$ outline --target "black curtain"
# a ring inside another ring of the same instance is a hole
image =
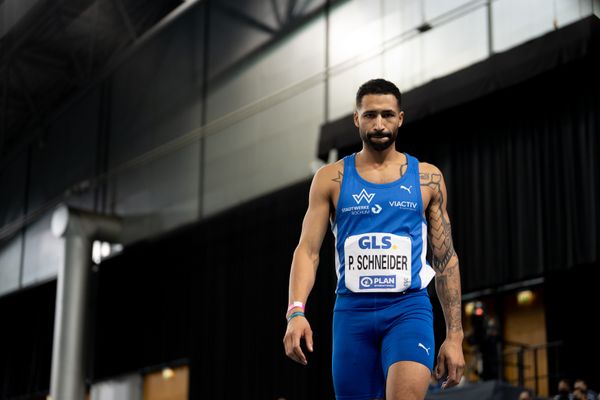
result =
[[[324,242],[316,285],[306,308],[315,334],[315,353],[309,356],[309,367],[297,366],[285,356],[282,341],[286,325],[285,316],[291,258],[299,237],[302,219],[306,209],[310,182],[306,181],[212,218],[200,224],[182,229],[167,236],[143,242],[128,248],[120,255],[102,264],[98,276],[96,310],[93,380],[100,380],[127,372],[161,366],[173,362],[188,362],[191,367],[191,398],[274,398],[282,396],[288,399],[331,398],[333,394],[330,369],[332,310],[336,277],[334,269],[332,235],[328,234]]]
[[[19,398],[24,400],[44,398],[49,391],[55,302],[56,280],[47,283],[11,294],[2,298],[0,302],[0,317],[2,321],[0,328],[0,399],[6,399]]]
[[[549,388],[551,394],[556,394],[559,379],[569,379],[572,383],[576,379],[584,379],[587,383],[589,388],[598,391],[600,387],[600,377],[598,373],[597,361],[600,357],[600,348],[597,344],[598,332],[593,326],[597,317],[598,293],[597,284],[600,280],[600,261],[596,263],[578,266],[568,271],[554,271],[548,275],[545,284],[547,338],[548,342],[560,342],[561,345],[548,351]]]

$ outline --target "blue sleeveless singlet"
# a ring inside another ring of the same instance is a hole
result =
[[[355,153],[344,158],[344,174],[332,230],[335,237],[335,258],[338,281],[336,294],[392,292],[404,292],[408,290],[420,290],[427,286],[435,274],[433,270],[426,260],[427,244],[427,223],[423,216],[423,208],[417,159],[405,153],[408,163],[407,171],[399,180],[383,184],[376,184],[363,179],[358,173],[355,166]]]

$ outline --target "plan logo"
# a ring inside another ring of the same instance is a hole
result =
[[[392,275],[386,276],[364,276],[360,277],[359,282],[359,289],[392,289],[396,288],[396,276]]]
[[[364,198],[369,205],[375,195],[375,193],[370,193],[372,194],[367,193],[364,187],[358,195],[354,194],[352,196],[357,204],[361,203]]]

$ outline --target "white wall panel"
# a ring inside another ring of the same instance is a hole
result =
[[[142,380],[141,376],[136,374],[137,375],[130,375],[115,379],[94,384],[91,388],[91,400],[142,400],[143,391],[142,388]]]
[[[404,42],[384,53],[384,75],[397,85],[402,93],[407,91],[424,83],[426,78],[424,68],[423,41],[423,37],[416,37],[408,41]]]
[[[330,37],[329,50],[329,63],[333,67],[354,57],[363,55],[377,48],[382,44],[384,31],[382,21],[382,6],[380,1],[366,0],[355,0],[342,3],[342,4],[333,8],[330,15],[330,24],[329,33]]]
[[[473,63],[484,59],[488,56],[487,25],[487,11],[484,7],[435,28],[423,34],[423,52],[424,58],[423,73],[426,81],[446,75],[468,66]]]
[[[387,78],[382,74],[383,68],[383,57],[379,55],[360,63],[351,68],[330,77],[329,86],[329,120],[334,120],[354,111],[355,105],[355,99],[356,93],[360,85],[368,80],[375,78]]]
[[[240,66],[238,72],[226,81],[212,87],[208,93],[207,106],[207,121],[212,121],[250,104],[265,98],[315,75],[323,72],[325,65],[325,21],[323,17],[319,17],[289,37],[283,40],[274,47],[263,53],[261,57],[248,65]]]
[[[425,19],[428,21],[435,18],[452,11],[474,1],[472,0],[442,0],[444,1],[436,0],[423,0],[424,10]]]
[[[592,1],[584,0],[531,0],[527,1],[513,0],[498,0],[493,3],[493,19],[494,51],[499,52],[513,47],[519,44],[555,29],[553,23],[555,18],[559,27],[566,25],[592,12]]]
[[[400,35],[415,29],[423,23],[423,19],[422,0],[384,0],[382,9],[383,19],[383,40],[386,41],[394,38]]]
[[[19,235],[0,245],[0,296],[19,288],[20,282],[19,282],[21,266],[22,235]]]
[[[39,220],[27,227],[25,234],[25,248],[23,262],[22,286],[26,286],[51,279],[55,277],[58,271],[59,266],[63,264],[65,255],[63,239],[55,237],[51,231],[51,221],[52,211]]]
[[[240,203],[293,182],[310,176],[310,161],[315,158],[319,128],[323,120],[323,97],[324,86],[320,84],[268,109],[252,116],[237,124],[207,138],[204,214],[209,215]]]

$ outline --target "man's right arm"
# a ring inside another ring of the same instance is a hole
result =
[[[314,176],[309,195],[309,206],[303,221],[301,237],[299,243],[294,252],[290,275],[289,288],[289,304],[295,301],[299,301],[305,304],[313,287],[319,260],[320,247],[327,229],[330,211],[331,181],[330,175],[333,166],[329,165],[320,169]],[[307,360],[300,346],[301,337],[305,339],[308,350],[313,351],[312,331],[306,317],[298,316],[289,321],[284,339],[286,355],[295,361],[307,365]],[[300,311],[300,309],[293,309],[289,312]]]

